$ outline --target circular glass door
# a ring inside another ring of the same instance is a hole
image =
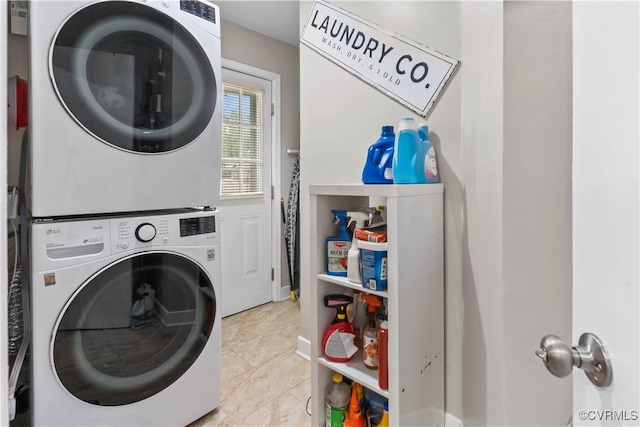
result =
[[[102,141],[122,149],[139,153],[161,153],[178,149],[190,143],[202,133],[212,118],[216,102],[216,78],[208,58],[201,46],[185,28],[166,15],[142,4],[120,1],[110,1],[90,5],[78,11],[68,19],[59,31],[52,46],[51,57],[52,80],[60,99],[74,119],[87,131]]]
[[[210,277],[196,264],[183,256],[164,252],[143,253],[114,263],[96,274],[77,291],[65,308],[58,322],[52,346],[54,369],[62,385],[77,398],[89,403],[102,406],[126,405],[153,396],[173,383],[189,369],[203,350],[212,332],[216,311],[216,299]]]

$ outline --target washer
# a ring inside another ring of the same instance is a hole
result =
[[[30,3],[30,125],[32,197],[32,215],[37,218],[172,209],[200,206],[216,206],[219,198],[221,118],[220,108],[221,78],[220,14],[218,6],[202,1],[133,0],[129,1],[38,1]]]
[[[133,425],[137,426],[186,425],[219,406],[221,349],[221,314],[219,300],[221,294],[219,216],[216,210],[186,210],[163,215],[128,217],[115,216],[71,221],[46,221],[33,223],[31,227],[32,275],[32,407],[33,425]]]

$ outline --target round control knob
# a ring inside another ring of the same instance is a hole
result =
[[[128,249],[129,245],[129,243],[125,241],[121,243],[121,248],[124,249]]]
[[[136,228],[135,235],[137,239],[141,242],[150,242],[156,235],[156,228],[152,224],[148,223],[142,223]]]

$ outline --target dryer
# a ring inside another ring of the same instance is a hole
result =
[[[200,206],[216,206],[219,197],[221,118],[221,56],[219,7],[202,0],[141,0],[109,1],[38,1],[30,3],[30,120],[32,211],[33,217],[51,217],[170,209]]]
[[[219,218],[216,210],[186,210],[162,215],[128,217],[114,216],[71,221],[42,221],[31,225],[32,281],[32,425],[133,425],[137,426],[186,425],[216,408],[219,403],[221,351],[221,314],[219,297],[221,293]],[[141,301],[152,302],[144,305],[144,313],[138,310]]]

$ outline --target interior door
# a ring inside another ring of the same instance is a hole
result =
[[[573,199],[573,342],[566,344],[577,345],[581,334],[587,332],[596,333],[604,342],[611,356],[613,378],[611,386],[604,388],[595,387],[583,372],[573,368],[573,425],[636,425],[640,424],[639,362],[640,358],[639,345],[639,259],[639,113],[639,6],[637,2],[603,2],[573,2],[573,70],[574,76]]]
[[[222,120],[223,137],[222,141],[220,210],[221,214],[222,288],[222,317],[228,316],[271,301],[272,266],[271,205],[272,201],[271,178],[272,125],[271,106],[271,82],[251,75],[224,68],[222,72],[223,87]]]

